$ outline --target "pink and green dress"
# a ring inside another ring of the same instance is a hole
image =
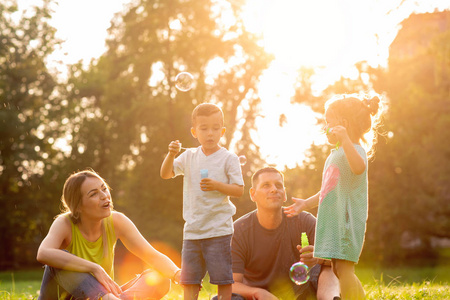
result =
[[[320,194],[315,237],[315,242],[314,257],[331,259],[332,258],[358,262],[363,247],[368,213],[368,190],[367,167],[367,156],[365,151],[360,145],[354,144],[357,151],[363,158],[366,164],[366,168],[362,174],[358,175],[353,174],[351,170],[344,151],[342,147],[332,151],[325,163]]]

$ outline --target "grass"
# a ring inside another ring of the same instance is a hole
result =
[[[364,267],[357,267],[357,275],[362,282],[366,293],[367,299],[381,300],[388,299],[403,299],[407,300],[412,299],[439,300],[450,299],[450,266],[441,266],[433,268],[402,268],[380,269]],[[22,271],[12,271],[0,272],[0,300],[36,299],[40,285],[42,273],[42,269],[38,270]],[[212,298],[217,292],[216,286],[209,285],[205,279],[205,283],[199,297],[200,300],[207,300]],[[169,294],[164,297],[163,300],[183,299],[183,295],[181,287],[177,286],[173,286]]]

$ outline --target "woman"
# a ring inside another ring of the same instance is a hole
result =
[[[123,214],[112,210],[113,208],[109,187],[105,181],[96,173],[90,169],[72,174],[65,182],[61,199],[64,210],[54,221],[47,235],[42,242],[37,252],[37,260],[46,265],[40,292],[39,299],[55,299],[59,297],[71,296],[77,299],[160,299],[170,290],[170,278],[175,282],[179,281],[180,270],[168,257],[154,249],[143,237],[130,219]],[[147,270],[131,281],[120,287],[114,280],[114,245],[119,238],[127,249],[152,267],[155,271]]]

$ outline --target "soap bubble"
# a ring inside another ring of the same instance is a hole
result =
[[[188,91],[192,88],[194,80],[194,78],[190,73],[186,72],[182,72],[178,74],[175,79],[175,85],[177,89],[184,92]]]
[[[310,278],[308,266],[300,262],[296,262],[298,263],[295,263],[291,266],[289,275],[291,279],[295,284],[300,285],[301,285],[307,282]]]
[[[242,155],[237,158],[239,158],[239,162],[241,166],[245,165],[247,163],[247,159],[245,155]]]

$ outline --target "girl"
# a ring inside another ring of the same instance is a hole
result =
[[[108,184],[98,174],[90,170],[86,170],[71,175],[65,183],[61,200],[65,211],[57,217],[51,226],[49,231],[38,249],[37,260],[46,265],[40,291],[39,300],[72,298],[80,299],[160,299],[170,290],[170,277],[175,282],[179,280],[180,269],[166,256],[155,249],[145,240],[131,220],[121,213],[113,211],[112,201]],[[114,249],[117,239],[121,239],[126,248],[155,269],[146,271],[121,287],[114,280]]]
[[[323,173],[321,192],[305,200],[293,198],[294,204],[285,209],[286,216],[292,217],[304,210],[319,206],[316,227],[314,257],[327,259],[331,259],[333,270],[340,282],[341,293],[342,299],[365,299],[364,291],[360,282],[356,276],[354,266],[358,261],[363,246],[368,210],[368,196],[367,157],[366,150],[370,153],[376,138],[376,126],[380,117],[379,108],[380,101],[377,96],[370,99],[362,99],[346,96],[329,100],[325,106],[326,110],[325,115],[326,121],[328,142],[336,146],[326,160]],[[371,135],[371,140],[366,139]],[[361,144],[366,146],[364,150]]]

